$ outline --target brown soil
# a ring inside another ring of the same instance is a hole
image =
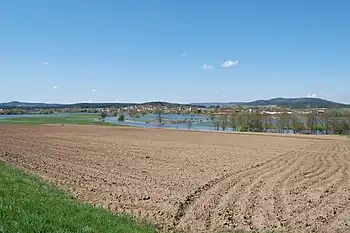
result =
[[[110,211],[129,214],[141,221],[146,220],[157,224],[160,228],[172,231],[179,230],[186,232],[220,232],[224,230],[235,230],[262,231],[266,229],[274,229],[286,232],[350,232],[350,183],[349,179],[350,145],[348,140],[338,137],[294,136],[280,137],[275,135],[237,134],[125,128],[100,127],[96,126],[32,126],[0,125],[0,160],[8,162],[58,185],[68,191],[78,199],[102,206]]]

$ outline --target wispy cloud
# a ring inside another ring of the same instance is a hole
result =
[[[42,63],[45,65],[46,65],[50,64],[47,62]]]
[[[236,65],[239,64],[239,61],[237,60],[232,61],[234,60],[225,60],[221,65],[222,68],[228,68]]]
[[[188,55],[188,53],[185,53],[185,52],[181,54],[180,57],[181,58],[187,57]]]
[[[93,89],[92,92],[96,92],[96,89]]]
[[[219,95],[221,93],[217,91],[217,92],[214,93],[217,95]]]
[[[201,68],[207,70],[215,68],[211,65],[207,64],[203,64],[201,67]]]
[[[53,89],[58,89],[58,87],[57,86],[53,86]]]

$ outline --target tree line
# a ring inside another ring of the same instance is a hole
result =
[[[224,131],[230,128],[233,130],[243,132],[274,132],[283,133],[288,132],[308,134],[349,134],[350,130],[350,111],[342,111],[334,110],[332,111],[326,111],[321,113],[316,111],[310,111],[309,113],[303,114],[294,113],[268,114],[261,112],[234,112],[231,114],[211,114],[211,120],[214,126],[215,130],[219,131],[220,130]]]

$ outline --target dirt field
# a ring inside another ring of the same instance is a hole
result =
[[[224,229],[261,231],[265,229],[275,229],[287,232],[350,232],[350,183],[349,179],[350,145],[348,139],[337,137],[311,137],[305,136],[295,137],[197,132],[89,126],[30,126],[0,125],[0,159],[16,165],[62,187],[80,199],[103,207],[115,212],[130,214],[140,220],[146,220],[157,224],[163,229],[190,232],[219,232]]]

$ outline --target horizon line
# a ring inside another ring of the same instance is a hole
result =
[[[248,103],[258,101],[267,101],[275,99],[287,99],[285,100],[292,99],[315,99],[328,101],[341,104],[349,105],[350,103],[348,103],[341,101],[336,101],[318,97],[313,97],[307,96],[309,97],[275,97],[267,99],[258,99],[250,101],[198,101],[184,102],[180,101],[178,102],[174,101],[158,100],[136,101],[100,101],[96,102],[88,101],[80,101],[67,103],[57,102],[53,102],[43,101],[39,102],[35,101],[25,101],[15,100],[4,102],[0,102],[0,104],[12,103],[14,102],[32,104],[38,104],[63,105],[84,104],[140,104],[152,102],[163,102],[167,103],[188,105],[191,104],[200,104],[215,103],[219,104],[236,103]]]

